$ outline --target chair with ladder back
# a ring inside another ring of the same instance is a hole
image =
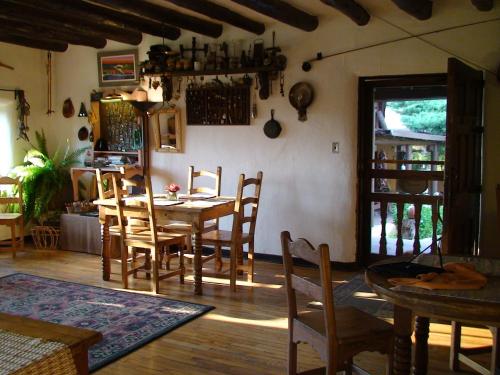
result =
[[[184,283],[185,267],[184,269],[183,246],[185,239],[185,235],[157,231],[153,197],[150,176],[144,175],[145,197],[122,197],[123,187],[117,174],[112,175],[115,205],[118,219],[119,234],[113,233],[120,236],[121,271],[123,288],[128,288],[128,276],[132,274],[136,275],[137,271],[143,271],[148,274],[152,273],[152,289],[159,294],[159,280],[179,275],[180,283]],[[174,246],[179,250],[179,267],[175,270],[160,274],[160,250]],[[133,252],[137,249],[143,249],[146,257],[150,261],[138,266]],[[130,223],[134,221],[138,222],[141,229],[135,229]],[[145,225],[148,230],[142,230]],[[132,258],[129,256],[132,251]]]
[[[236,291],[236,280],[238,272],[247,272],[247,279],[250,283],[254,281],[254,240],[257,216],[260,199],[260,195],[262,184],[263,174],[260,170],[255,178],[245,178],[244,174],[239,175],[239,181],[233,216],[232,230],[230,231],[215,229],[202,234],[202,244],[214,246],[214,254],[202,257],[202,264],[215,258],[216,269],[220,272],[223,267],[221,247],[226,247],[230,248],[230,283],[232,291]],[[243,245],[248,244],[248,260],[246,266],[243,261]],[[249,188],[254,190],[249,194],[245,195],[245,188]],[[248,231],[243,230],[248,224]]]
[[[11,239],[0,241],[0,250],[5,250],[12,251],[12,257],[16,258],[16,251],[24,249],[24,229],[23,210],[22,185],[19,180],[4,176],[0,176],[0,225],[10,227]],[[1,188],[5,186],[5,190]],[[16,228],[18,229],[16,234]]]
[[[481,374],[490,375],[495,375],[500,374],[500,357],[499,342],[500,338],[499,333],[499,327],[489,326],[492,336],[492,345],[484,347],[466,348],[461,348],[462,322],[452,321],[451,324],[451,340],[450,351],[449,366],[452,371],[460,371],[460,361]],[[469,355],[487,353],[487,351],[491,353],[490,365],[488,369],[470,358]],[[500,183],[496,187],[497,217],[497,224],[500,231]]]
[[[222,169],[219,165],[214,172],[203,170],[195,171],[194,166],[190,166],[188,172],[187,195],[187,199],[194,198],[215,197],[220,196],[221,188],[221,177]],[[192,232],[192,228],[191,223],[175,221],[162,226],[168,231],[187,235],[186,246],[186,251],[185,256],[190,264],[194,256],[192,249],[192,240],[191,236]],[[214,230],[218,229],[218,220],[219,219],[205,222],[204,231]],[[177,255],[173,254],[162,254],[162,260],[165,260],[166,269],[170,269],[170,260]],[[197,184],[198,181],[202,181],[203,186]]]
[[[331,272],[329,249],[328,245],[322,244],[316,250],[306,239],[291,240],[289,232],[281,232],[281,238],[288,309],[288,366],[287,375],[297,375],[297,343],[309,343],[319,354],[321,359],[326,363],[326,367],[305,371],[300,374],[307,375],[320,374],[333,375],[340,371],[345,371],[348,375],[357,367],[353,365],[353,358],[356,354],[366,351],[376,351],[387,354],[387,364],[386,371],[388,375],[392,374],[393,332],[392,325],[367,313],[350,306],[335,306]],[[300,258],[319,267],[320,275],[320,284],[315,283],[306,278],[299,276],[294,268],[292,257]],[[322,303],[323,309],[312,311],[308,310],[299,311],[297,300],[297,292]]]

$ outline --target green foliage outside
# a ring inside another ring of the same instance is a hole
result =
[[[432,207],[429,205],[423,205],[421,209],[420,232],[419,239],[426,238],[431,238],[433,233],[432,220]],[[392,218],[393,223],[396,224],[397,222],[397,204],[390,204],[390,210]],[[411,204],[405,203],[403,210],[403,220],[408,219],[408,210]],[[440,237],[442,233],[442,222],[438,219],[437,228],[437,237]],[[388,233],[388,238],[397,238],[397,233]],[[439,214],[442,219],[443,216],[443,206],[439,206]]]
[[[20,178],[23,189],[23,200],[25,208],[24,213],[26,222],[33,219],[42,225],[48,217],[50,205],[54,198],[62,191],[64,187],[71,183],[69,172],[69,168],[79,162],[79,157],[85,152],[85,148],[78,149],[74,151],[70,151],[68,143],[62,156],[58,148],[51,157],[48,152],[46,137],[42,129],[42,133],[36,132],[36,146],[31,144],[32,148],[26,153],[23,164],[14,168],[13,173],[15,176]]]
[[[386,102],[386,108],[389,108],[401,115],[401,121],[409,130],[416,132],[438,135],[446,135],[446,109],[447,103],[446,99],[428,99],[426,100],[390,101]]]

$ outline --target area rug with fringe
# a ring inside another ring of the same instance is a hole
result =
[[[350,280],[335,287],[333,292],[334,296],[334,303],[338,306],[347,305],[355,307],[365,312],[381,318],[393,318],[393,308],[392,304],[379,297],[364,281],[364,275],[357,275]]]
[[[94,371],[144,345],[154,339],[177,328],[211,310],[212,306],[203,305],[136,293],[121,291],[40,277],[26,274],[16,273],[0,278],[0,312],[71,326],[95,330],[103,333],[103,340],[89,349],[89,370]]]

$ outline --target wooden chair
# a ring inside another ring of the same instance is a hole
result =
[[[325,244],[320,245],[316,251],[306,239],[291,240],[289,232],[282,232],[281,237],[287,297],[289,325],[288,356],[288,375],[297,375],[297,344],[303,342],[309,343],[319,354],[321,359],[326,363],[326,367],[307,371],[300,374],[322,374],[333,375],[341,370],[351,375],[353,368],[353,356],[363,351],[377,351],[388,355],[386,374],[392,374],[393,328],[390,324],[371,315],[349,306],[334,306],[334,302],[330,264],[329,247]],[[298,257],[318,266],[320,271],[320,285],[300,276],[295,273],[292,256]],[[319,311],[298,311],[296,291],[323,303],[323,309]]]
[[[214,245],[214,254],[202,258],[203,263],[214,258],[219,272],[223,267],[221,250],[222,246],[231,248],[230,255],[230,283],[232,291],[236,291],[236,279],[238,271],[247,272],[247,281],[254,282],[254,237],[262,183],[263,173],[259,171],[256,178],[250,178],[246,179],[244,174],[240,174],[233,217],[232,230],[228,231],[216,229],[202,234],[202,245]],[[248,243],[248,260],[247,265],[243,265],[243,245]],[[245,187],[254,186],[254,193],[250,196],[244,196]],[[244,232],[244,226],[248,223],[248,232]],[[250,208],[249,213],[245,212],[247,207]]]
[[[482,374],[498,375],[500,372],[499,327],[488,327],[492,334],[492,346],[469,348],[465,349],[461,347],[461,337],[462,323],[453,321],[451,323],[451,342],[450,349],[449,366],[452,371],[460,371],[460,361],[474,370]],[[468,355],[478,354],[491,352],[490,368],[488,369],[475,361],[468,357]],[[497,214],[497,225],[500,230],[500,184],[498,184],[496,188]]]
[[[19,180],[8,177],[4,177],[0,176],[0,187],[5,186],[7,187],[7,195],[0,194],[0,225],[10,226],[11,238],[10,240],[0,241],[1,249],[11,251],[14,259],[16,256],[16,251],[24,249],[24,228],[23,211],[22,186]],[[12,212],[14,207],[19,212]],[[16,227],[20,229],[16,235]]]
[[[123,187],[120,183],[119,177],[113,174],[112,178],[113,182],[114,196],[116,208],[118,215],[118,221],[121,250],[122,280],[123,288],[128,288],[128,276],[131,274],[136,274],[138,270],[153,274],[152,281],[152,288],[155,293],[159,293],[159,281],[166,278],[178,275],[181,283],[184,283],[184,276],[185,272],[182,246],[185,241],[185,235],[161,232],[157,232],[157,228],[154,208],[153,195],[149,176],[144,176],[145,193],[145,201],[132,199],[128,200],[122,197]],[[160,249],[175,245],[180,249],[179,266],[176,270],[160,275]],[[144,249],[146,257],[151,261],[138,266],[136,264],[137,258],[133,255],[131,259],[128,252],[135,251],[136,248]],[[138,221],[142,227],[146,222],[149,230],[135,230],[129,223],[134,220]],[[129,263],[133,264],[129,269]],[[151,265],[150,269],[148,266],[149,262]]]
[[[220,196],[221,188],[221,179],[222,169],[219,165],[215,172],[204,170],[195,171],[194,166],[190,166],[188,173],[187,194],[189,195],[214,196],[212,197]],[[164,227],[167,231],[184,234],[187,236],[185,257],[187,258],[189,263],[191,263],[194,256],[192,249],[192,240],[191,236],[192,230],[191,223],[177,221],[164,225]],[[216,230],[219,226],[219,219],[205,222],[204,231]],[[198,186],[194,180],[200,178],[207,178],[213,180],[213,187],[209,186]],[[163,256],[165,260],[166,269],[170,269],[170,261],[172,257],[175,257],[175,254]]]

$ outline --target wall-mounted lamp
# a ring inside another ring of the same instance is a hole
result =
[[[78,117],[88,117],[88,114],[84,103],[82,101],[78,115]]]

